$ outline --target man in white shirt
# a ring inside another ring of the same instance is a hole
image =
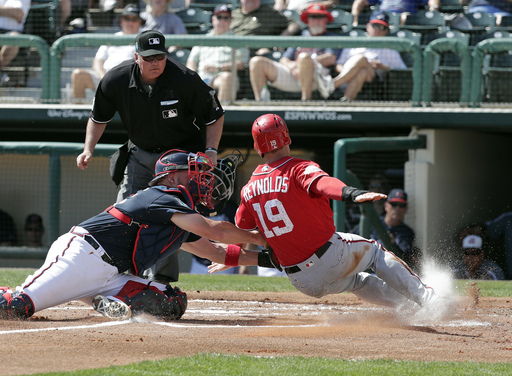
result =
[[[102,45],[98,50],[93,61],[92,69],[76,69],[72,72],[71,79],[73,94],[74,98],[86,98],[86,89],[90,89],[95,90],[99,82],[108,70],[127,60],[133,59],[135,54],[135,44],[123,46],[112,46]],[[137,34],[144,22],[140,15],[140,11],[138,6],[134,4],[129,4],[124,7],[120,20],[121,30],[114,35],[122,35]]]
[[[0,0],[0,33],[12,35],[17,35],[23,32],[25,23],[30,7],[30,0]],[[0,70],[9,65],[9,64],[17,55],[19,51],[19,46],[7,46],[5,45],[0,47]]]
[[[336,70],[341,73],[333,79],[334,87],[330,86],[329,91],[334,92],[334,89],[341,87],[344,92],[344,96],[340,99],[343,101],[351,101],[355,99],[365,83],[371,83],[377,76],[381,81],[387,73],[392,69],[403,69],[407,68],[398,51],[386,48],[373,48],[359,47],[357,48],[347,48],[343,49],[340,56],[337,61]],[[383,37],[387,35],[389,31],[389,17],[384,11],[374,11],[371,15],[368,23],[366,29],[368,37]]]

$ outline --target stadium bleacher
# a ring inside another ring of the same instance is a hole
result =
[[[42,84],[40,59],[34,48],[22,48],[18,57],[5,71],[11,80],[8,84],[4,83],[0,89],[0,102],[6,100],[35,103],[41,101]],[[414,15],[409,15],[402,26],[400,22],[400,15],[395,13],[390,14],[390,37],[407,38],[420,45],[422,50],[432,41],[441,37],[449,37],[450,25],[444,18],[450,12],[456,13],[460,11],[452,1],[443,0],[441,10],[445,9],[446,13],[439,12],[421,11]],[[363,103],[368,101],[379,102],[387,101],[411,103],[413,82],[412,66],[414,61],[411,53],[401,53],[409,69],[402,72],[391,72],[386,80],[387,84],[377,90],[367,85],[358,99]],[[510,90],[502,85],[497,85],[495,77],[505,77],[512,68],[502,61],[508,62],[508,54],[501,53],[496,57],[487,57],[482,68],[482,78],[486,83],[483,101],[487,103],[501,102],[511,97]],[[71,71],[77,67],[91,67],[97,47],[68,47],[61,57],[61,68],[60,77],[55,78],[60,81],[61,98],[65,97],[64,90],[70,82]],[[28,31],[45,39],[50,46],[59,35],[57,30],[53,36],[48,30],[55,21],[51,4],[55,5],[55,0],[41,1],[41,3],[32,2],[34,8],[31,12],[27,26]],[[195,4],[190,9],[178,11],[178,15],[182,16],[190,34],[202,34],[209,30],[212,7],[218,0],[207,0]],[[364,28],[366,12],[360,15],[360,24],[353,29],[350,11],[341,4],[331,9],[336,21],[329,27],[343,37],[365,38]],[[459,30],[465,35],[471,35],[468,47],[472,52],[478,42],[485,39],[498,37],[492,32],[499,29],[493,17],[473,14],[470,20],[474,25],[468,30]],[[449,54],[444,54],[432,73],[435,77],[435,82],[444,82],[450,88],[460,88],[460,67],[456,63],[458,57],[452,54],[448,59],[455,59],[453,64],[445,63]],[[96,6],[89,10],[90,24],[87,36],[102,33],[111,34],[120,29],[112,24],[112,15],[103,15]],[[242,85],[236,99],[248,101],[253,99],[248,72],[240,73]],[[457,95],[443,95],[451,92],[439,88],[435,89],[441,96],[434,95],[434,102],[457,103]],[[294,94],[274,92],[272,97],[274,101],[294,101],[300,99]],[[297,20],[299,16],[298,12],[286,11],[289,16]],[[274,47],[274,55],[284,51],[284,47]],[[336,93],[325,102],[336,101],[340,98]],[[506,18],[503,18],[501,29],[508,27]],[[116,8],[111,12],[116,18],[120,10]],[[315,92],[314,101],[323,100]],[[510,34],[504,33],[501,38],[509,38]],[[188,50],[193,46],[183,46]],[[454,30],[454,35],[461,34]]]

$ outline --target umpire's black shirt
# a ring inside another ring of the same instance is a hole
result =
[[[167,59],[166,67],[149,94],[143,88],[140,79],[140,70],[134,60],[127,61],[108,71],[99,84],[95,97],[91,114],[91,119],[98,123],[108,123],[118,111],[123,124],[127,130],[129,138],[133,143],[144,150],[158,152],[176,148],[192,151],[205,150],[206,126],[210,125],[223,116],[224,111],[214,90],[204,83],[197,73],[174,61]]]

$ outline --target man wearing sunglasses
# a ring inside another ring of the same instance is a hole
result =
[[[494,280],[504,280],[505,278],[503,271],[498,264],[490,260],[485,257],[485,245],[482,237],[477,235],[468,235],[462,239],[462,259],[455,264],[453,268],[454,277],[458,279],[471,279]]]
[[[400,254],[398,256],[408,263],[413,269],[417,269],[419,261],[416,253],[416,249],[414,246],[415,234],[412,228],[408,226],[403,222],[408,209],[407,194],[403,189],[392,189],[389,193],[384,206],[385,213],[381,218],[383,224],[389,235],[391,241],[398,249]],[[373,227],[369,238],[376,240],[381,243],[381,239]],[[357,224],[351,232],[359,235],[359,225]]]
[[[167,52],[164,35],[153,29],[138,34],[135,40],[135,59],[122,63],[108,71],[100,82],[95,96],[90,119],[88,120],[84,150],[77,158],[77,166],[81,169],[88,168],[95,147],[107,125],[118,111],[129,138],[129,156],[118,196],[118,202],[144,188],[152,178],[156,161],[166,150],[177,148],[193,151],[204,151],[216,165],[217,157],[217,148],[221,137],[224,119],[224,111],[218,100],[215,90],[205,84],[199,75],[173,60],[167,59]]]
[[[84,150],[77,158],[77,166],[81,169],[87,168],[92,158],[95,146],[117,111],[129,138],[127,145],[116,154],[119,158],[111,160],[111,169],[113,180],[120,187],[117,198],[117,203],[145,188],[153,176],[155,163],[166,150],[178,148],[195,152],[200,151],[205,152],[215,165],[217,161],[217,149],[221,138],[224,120],[224,111],[217,97],[216,91],[206,84],[199,75],[174,60],[167,59],[167,50],[164,35],[156,30],[148,30],[140,33],[135,39],[135,59],[122,63],[108,71],[99,83],[95,96],[91,113],[87,126]],[[176,281],[178,277],[177,259],[176,255],[171,255],[170,265],[176,265],[167,271],[152,270],[147,276],[159,274],[166,277],[164,281]]]
[[[192,49],[187,61],[187,67],[197,72],[206,83],[218,91],[218,98],[222,101],[228,101],[234,99],[231,92],[232,78],[236,81],[235,87],[238,92],[239,86],[238,76],[232,77],[231,71],[233,63],[232,60],[232,49],[228,46],[195,46]],[[231,8],[227,5],[223,4],[215,6],[212,17],[212,30],[207,33],[206,36],[223,35],[234,35],[230,30],[231,19]],[[243,71],[249,60],[249,49],[241,47],[236,49],[236,59],[235,63],[237,71]]]
[[[356,48],[344,48],[337,62],[336,70],[340,73],[333,79],[333,85],[328,90],[332,93],[335,89],[340,88],[344,93],[342,101],[351,101],[355,99],[365,83],[369,83],[377,79],[382,80],[391,69],[403,69],[407,68],[398,51],[386,48],[373,48],[360,47]],[[389,16],[384,12],[379,10],[373,12],[366,27],[367,37],[383,37],[387,35],[389,31]]]

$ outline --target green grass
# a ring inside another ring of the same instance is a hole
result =
[[[146,361],[123,366],[114,366],[102,369],[67,372],[38,374],[39,375],[88,376],[103,375],[107,376],[126,375],[220,375],[224,376],[239,375],[249,376],[254,375],[348,375],[411,376],[472,375],[476,376],[489,375],[512,375],[512,363],[495,364],[466,362],[423,362],[384,360],[351,360],[297,357],[271,357],[235,356],[203,353],[191,356],[165,359],[157,361]],[[260,291],[281,292],[296,291],[287,279],[282,277],[260,277],[252,275],[198,275],[182,274],[177,285],[184,291]],[[481,296],[494,297],[512,297],[512,281],[455,281],[456,292],[463,295],[471,283],[477,283]],[[34,269],[0,269],[0,286],[16,286],[22,283],[28,274],[32,273]]]
[[[89,376],[96,375],[109,376],[128,375],[132,376],[141,375],[161,376],[168,375],[195,376],[199,375],[246,376],[266,375],[295,376],[300,375],[331,376],[335,375],[354,376],[364,375],[395,376],[424,376],[451,375],[455,376],[510,375],[512,371],[512,364],[501,364],[445,362],[423,362],[384,360],[348,360],[298,357],[267,357],[235,356],[216,354],[206,354],[202,353],[193,356],[172,358],[156,361],[146,361],[123,366],[114,366],[97,370],[84,370],[69,372],[36,374],[38,375]]]
[[[180,280],[176,284],[184,291],[242,291],[255,292],[259,291],[276,292],[291,292],[296,291],[289,281],[286,277],[259,277],[255,275],[193,275],[184,273],[180,275]],[[471,283],[476,283],[480,291],[481,296],[494,297],[512,297],[512,281],[478,281],[456,280],[454,283],[456,292],[460,295],[464,295],[469,287]],[[14,269],[0,268],[0,286],[8,286],[13,287],[19,285],[25,280],[26,276],[34,272],[34,269]]]

